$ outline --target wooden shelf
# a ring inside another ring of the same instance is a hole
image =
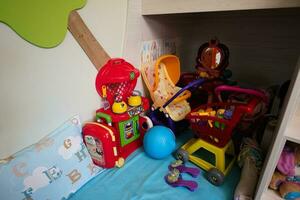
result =
[[[263,193],[263,194],[261,198],[261,200],[282,200],[284,199],[280,197],[279,194],[277,194],[274,190],[268,189]]]
[[[261,9],[289,8],[300,7],[300,1],[298,0],[238,0],[191,0],[185,1],[187,0],[142,0],[142,15],[170,14],[181,13],[207,12],[222,11],[246,10]]]

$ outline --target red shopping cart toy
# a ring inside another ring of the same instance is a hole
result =
[[[176,154],[177,158],[185,161],[189,160],[195,163],[195,164],[208,171],[207,177],[210,182],[215,185],[221,185],[224,180],[224,176],[226,176],[231,169],[236,158],[233,143],[231,139],[233,131],[237,126],[246,117],[248,118],[261,115],[265,112],[265,109],[258,109],[258,107],[262,107],[260,104],[267,105],[268,101],[267,96],[263,92],[256,90],[223,85],[216,88],[215,90],[216,96],[220,98],[220,102],[214,103],[210,103],[202,105],[193,110],[186,118],[190,120],[191,127],[197,137],[190,140],[179,149]],[[230,97],[226,102],[221,99],[221,92],[226,92],[246,94],[247,98],[240,102],[234,101],[230,101]],[[204,150],[214,156],[213,159],[209,161],[199,154]]]
[[[152,125],[151,120],[144,115],[144,112],[148,110],[149,106],[149,102],[147,98],[141,96],[140,92],[134,90],[138,78],[140,74],[139,71],[123,59],[110,59],[100,70],[96,78],[96,90],[103,100],[103,108],[98,109],[96,112],[96,116],[97,122],[91,122],[86,124],[83,128],[83,133],[84,141],[95,164],[104,168],[121,167],[124,163],[126,158],[135,150],[142,145],[142,142],[144,134]]]

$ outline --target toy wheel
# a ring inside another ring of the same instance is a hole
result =
[[[150,118],[146,116],[144,116],[142,117],[146,119],[146,121],[142,123],[142,128],[147,131],[149,129],[153,127],[153,124]]]
[[[216,186],[219,186],[223,184],[224,180],[224,175],[221,171],[216,168],[211,168],[207,173],[207,180],[211,183]]]
[[[155,111],[155,107],[153,106],[151,106],[151,111]]]
[[[122,167],[125,163],[125,162],[124,158],[120,157],[116,163],[116,165],[118,168]]]
[[[182,149],[178,149],[175,154],[175,158],[179,160],[182,160],[184,163],[188,161],[189,159],[189,154],[186,150]]]

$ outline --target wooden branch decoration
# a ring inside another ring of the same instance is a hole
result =
[[[69,17],[68,26],[69,31],[71,32],[73,36],[85,52],[88,57],[98,71],[110,58],[110,57],[100,44],[93,35],[84,22],[76,10],[75,12],[75,10],[70,13]]]

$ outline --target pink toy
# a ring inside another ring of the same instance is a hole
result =
[[[277,169],[283,174],[289,176],[295,176],[295,152],[290,148],[286,146],[283,150],[280,157],[277,165]]]

